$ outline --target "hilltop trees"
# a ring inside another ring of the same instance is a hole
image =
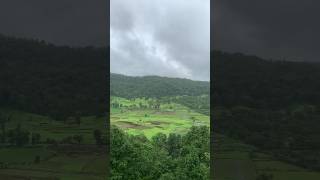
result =
[[[218,106],[232,107],[233,106],[245,106],[254,108],[277,109],[290,106],[297,104],[306,104],[317,105],[320,101],[320,92],[319,94],[320,83],[318,79],[320,78],[320,63],[294,62],[287,61],[267,60],[254,56],[250,56],[238,53],[234,54],[217,51],[212,52],[212,62],[215,66],[213,73],[214,88],[212,93],[214,102],[213,105]]]
[[[184,79],[153,76],[139,77],[132,77],[116,74],[111,74],[110,80],[111,96],[123,97],[128,99],[141,97],[152,98],[158,98],[168,96],[180,96],[184,95],[195,96],[199,96],[205,94],[210,94],[210,88],[209,82],[195,81]],[[156,105],[161,104],[157,103]]]

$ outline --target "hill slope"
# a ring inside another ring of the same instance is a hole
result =
[[[107,94],[106,90],[107,61],[108,53],[106,48],[99,48],[89,47],[77,48],[62,46],[57,46],[42,41],[10,37],[0,35],[0,107],[7,107],[40,114],[54,116],[67,116],[76,112],[83,114],[90,115],[105,112],[105,101]]]
[[[110,82],[111,94],[113,96],[115,96],[127,98],[148,97],[178,96],[186,95],[193,96],[197,96],[210,93],[210,82],[194,81],[186,79],[172,78],[155,76],[133,77],[116,74],[111,74],[110,78],[111,84]]]
[[[297,62],[275,61],[266,60],[253,56],[249,56],[241,54],[232,54],[220,52],[213,52],[212,60],[215,67],[213,72],[214,78],[213,107],[212,112],[215,116],[215,131],[257,147],[262,151],[273,155],[278,159],[310,169],[320,170],[320,141],[319,136],[320,120],[320,64],[314,63]]]
[[[213,75],[214,93],[213,97],[215,104],[229,106],[240,105],[244,105],[252,107],[275,109],[291,105],[297,103],[320,104],[320,80],[320,64],[318,63],[295,62],[283,61],[275,61],[267,60],[254,56],[250,56],[238,53],[234,54],[226,53],[218,51],[214,51],[211,56],[214,67]]]

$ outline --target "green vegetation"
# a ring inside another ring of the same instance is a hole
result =
[[[80,118],[81,124],[74,118],[69,118],[65,121],[57,121],[45,116],[38,115],[9,110],[1,110],[1,119],[6,119],[5,124],[6,139],[1,143],[0,150],[0,179],[23,179],[27,178],[38,179],[101,179],[105,179],[107,166],[106,162],[105,145],[100,142],[105,142],[106,136],[100,132],[105,131],[103,118],[90,117],[84,117]],[[101,133],[99,137],[95,135],[96,131]],[[1,136],[3,140],[3,129]]]
[[[277,160],[277,158],[261,152],[261,151],[253,146],[244,144],[240,142],[219,134],[214,134],[214,144],[213,159],[214,165],[213,172],[213,178],[217,180],[239,180],[243,179],[248,180],[299,180],[303,179],[314,180],[318,180],[320,177],[320,173],[315,171],[310,171],[310,170],[281,161]]]
[[[210,124],[209,115],[209,83],[175,78],[167,78],[154,76],[142,77],[131,77],[115,74],[111,74],[111,99],[110,103],[111,111],[111,179],[116,180],[133,180],[138,179],[153,180],[157,179],[162,180],[206,180],[210,179],[210,134],[209,128]]]
[[[116,97],[111,97],[111,123],[119,127],[124,130],[130,134],[135,135],[143,134],[150,139],[153,136],[159,133],[163,133],[167,135],[173,132],[180,134],[186,133],[192,126],[209,126],[209,117],[194,111],[182,105],[175,103],[165,103],[162,101],[167,101],[167,99],[163,100],[138,98],[130,100],[122,98]]]
[[[268,156],[267,161],[256,161],[255,158],[239,162],[231,159],[240,159],[235,157],[230,159],[230,167],[222,164],[227,163],[224,159],[221,166],[218,159],[216,173],[220,177],[228,178],[227,174],[222,175],[218,172],[228,171],[228,168],[236,170],[241,169],[247,166],[247,171],[243,169],[244,174],[255,174],[261,177],[250,176],[246,179],[253,177],[257,179],[277,179],[281,180],[290,179],[319,179],[320,161],[320,140],[319,135],[320,119],[320,97],[319,90],[320,64],[316,63],[295,62],[264,60],[254,56],[247,56],[239,53],[233,54],[215,51],[211,55],[215,70],[213,71],[214,81],[214,90],[212,94],[213,104],[211,111],[215,118],[215,132],[255,147],[256,151]],[[245,155],[239,146],[235,146],[232,150],[237,154],[240,152]],[[226,154],[230,153],[226,149]],[[214,148],[213,152],[218,151]],[[231,167],[232,164],[237,166]],[[264,173],[266,175],[258,175]],[[245,179],[241,177],[237,179]]]
[[[106,179],[107,173],[106,136],[105,117],[107,97],[107,79],[106,75],[108,51],[106,48],[57,46],[43,41],[10,37],[0,35],[0,180],[21,180],[25,179],[40,180],[48,179],[61,180],[99,180]]]
[[[173,133],[167,135],[160,133],[154,136],[149,140],[143,135],[135,136],[131,136],[116,127],[111,128],[111,178],[113,180],[127,179],[125,180],[141,179],[152,180],[156,179],[163,180],[191,180],[189,179],[205,180],[209,179],[209,165],[210,161],[209,144],[210,140],[208,127],[202,126],[197,127],[192,127],[185,135],[181,135]]]
[[[92,115],[97,116],[105,115],[107,98],[107,63],[106,59],[109,52],[107,48],[97,48],[91,47],[75,48],[64,46],[58,46],[42,41],[18,38],[8,37],[0,34],[0,107],[7,108],[49,116],[58,120],[62,120],[70,116],[88,116]]]
[[[194,179],[205,180],[209,179],[210,148],[209,119],[207,115],[201,114],[183,105],[174,102],[182,97],[144,98],[127,99],[118,97],[112,97],[110,102],[111,112],[111,123],[113,127],[111,131],[111,179],[127,180],[134,179],[148,179],[173,180]]]
[[[200,96],[206,94],[207,96],[210,92],[210,86],[209,82],[194,81],[186,79],[176,78],[171,78],[155,76],[133,77],[126,76],[117,74],[111,74],[110,79],[110,91],[112,96],[116,96],[130,99],[133,98],[140,98],[144,97],[149,98],[157,98],[179,96],[185,95],[194,96]]]

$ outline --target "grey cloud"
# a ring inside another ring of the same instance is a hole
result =
[[[214,8],[212,14],[214,22],[213,21],[214,32],[213,45],[214,49],[224,50],[234,52],[240,52],[252,54],[267,58],[280,59],[284,58],[295,61],[319,61],[318,53],[320,46],[320,36],[318,32],[320,31],[320,24],[318,22],[320,2],[313,0],[297,1],[299,0],[280,0],[258,1],[246,0],[242,1],[234,0],[216,0],[214,4]]]
[[[60,45],[85,46],[105,46],[108,42],[109,29],[106,27],[109,20],[107,11],[109,9],[107,1],[90,0],[27,0],[5,0],[1,2],[0,9],[0,21],[1,25],[0,32],[4,34],[22,37],[41,39],[53,43]]]
[[[151,1],[147,0],[140,0],[136,1],[126,0],[111,0],[111,45],[111,72],[133,75],[156,75],[187,78],[199,80],[209,80],[210,76],[210,0],[191,0],[187,1],[181,0],[155,0]]]

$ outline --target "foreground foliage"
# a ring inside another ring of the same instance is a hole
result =
[[[192,127],[188,133],[184,135],[180,135],[172,133],[168,137],[164,134],[160,133],[148,140],[144,135],[131,136],[126,133],[117,127],[113,126],[111,129],[111,180],[133,180],[137,179],[152,180],[156,179],[165,180],[188,180],[192,179],[203,180],[209,179],[209,171],[210,155],[209,146],[210,140],[208,127],[203,126],[199,127]]]

